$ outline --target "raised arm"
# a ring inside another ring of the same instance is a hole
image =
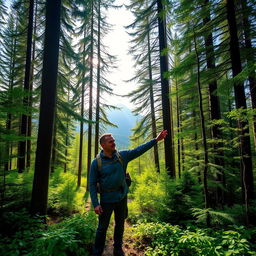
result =
[[[148,142],[145,143],[135,148],[130,150],[122,151],[120,152],[121,154],[127,162],[127,163],[132,160],[138,157],[147,151],[151,148],[159,141],[164,139],[167,135],[167,131],[166,130],[162,130],[157,136],[157,137]]]

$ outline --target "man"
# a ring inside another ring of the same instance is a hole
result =
[[[122,247],[124,226],[127,210],[127,199],[128,187],[126,183],[125,176],[127,166],[130,161],[138,157],[154,146],[159,141],[165,138],[167,134],[167,130],[162,130],[156,138],[131,150],[125,150],[117,152],[116,149],[115,141],[111,134],[106,134],[102,135],[99,141],[102,149],[98,157],[93,160],[91,165],[89,181],[90,189],[90,194],[95,213],[99,215],[99,221],[97,230],[93,255],[98,256],[102,255],[105,246],[106,234],[112,212],[114,211],[115,222],[114,235],[114,256],[123,256],[124,254]],[[100,202],[98,201],[97,192],[97,183],[100,187]],[[100,167],[99,165],[100,160]]]

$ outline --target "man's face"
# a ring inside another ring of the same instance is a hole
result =
[[[109,136],[105,137],[105,140],[103,144],[101,145],[104,151],[110,152],[114,152],[115,150],[115,141],[113,137],[112,136]]]

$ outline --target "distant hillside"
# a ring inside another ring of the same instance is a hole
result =
[[[135,125],[138,118],[138,117],[134,116],[131,111],[130,109],[123,105],[118,105],[118,107],[122,109],[120,110],[112,110],[107,112],[107,115],[110,121],[118,126],[118,128],[108,127],[106,131],[106,133],[112,133],[116,141],[117,148],[120,149],[124,149],[128,147],[130,142],[129,137],[132,133],[131,130]],[[79,132],[80,130],[80,125],[77,121],[76,127],[76,131]],[[85,125],[85,130],[87,130],[87,125]]]
[[[131,134],[131,130],[135,125],[138,118],[138,117],[134,116],[131,111],[130,109],[123,105],[121,105],[117,106],[121,108],[121,110],[112,110],[108,112],[108,116],[110,121],[114,123],[119,127],[117,128],[109,127],[107,132],[112,133],[114,137],[116,140],[117,148],[119,149],[123,149],[128,147],[129,145],[129,137]]]

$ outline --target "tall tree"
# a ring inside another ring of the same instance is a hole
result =
[[[11,107],[14,103],[15,99],[13,93],[15,78],[17,74],[16,69],[16,63],[17,59],[15,58],[17,49],[17,43],[16,30],[17,21],[14,16],[15,15],[10,15],[7,23],[6,28],[3,32],[3,44],[4,46],[2,50],[1,63],[1,91],[8,91],[7,104],[7,108],[11,109]],[[5,153],[6,151],[5,157],[6,155],[5,164],[5,171],[11,170],[12,166],[12,150],[11,141],[6,141],[6,146]],[[12,111],[8,111],[6,118],[6,134],[10,133],[13,129],[12,124],[13,115]],[[2,103],[4,106],[3,102]]]
[[[197,81],[198,93],[199,103],[200,121],[201,125],[202,141],[203,147],[204,161],[203,176],[203,180],[205,204],[205,208],[208,209],[209,207],[209,201],[208,180],[208,169],[209,159],[208,152],[207,139],[205,121],[204,113],[203,108],[203,99],[201,90],[202,90],[201,86],[200,75],[200,58],[197,47],[197,40],[195,32],[193,30],[194,38],[194,44],[196,56],[197,68]],[[210,226],[210,217],[208,213],[207,216],[207,226]]]
[[[98,149],[99,131],[100,111],[100,84],[101,68],[100,64],[101,58],[101,2],[102,1],[98,0],[98,7],[97,5],[98,13],[98,21],[97,42],[97,62],[96,60],[97,68],[97,77],[96,96],[96,102],[95,121],[95,144],[94,142],[95,148],[95,153],[94,151],[95,158],[98,153]]]
[[[90,71],[89,90],[89,114],[88,116],[89,120],[92,120],[93,114],[93,67],[94,69],[93,65],[94,51],[93,53],[94,45],[94,1],[91,0],[90,4],[91,6],[91,23],[90,34],[91,32],[90,39],[90,55],[89,59]],[[91,121],[88,125],[88,134],[87,159],[87,183],[86,190],[89,191],[89,175],[91,162],[92,142],[92,124]]]
[[[166,52],[167,48],[166,20],[165,13],[164,4],[163,6],[162,0],[157,0],[158,25],[159,31],[159,40],[160,62],[161,81],[162,97],[162,103],[163,121],[163,125],[164,129],[168,131],[168,135],[164,142],[165,148],[165,162],[167,171],[171,177],[175,177],[175,166],[174,147],[172,137],[172,131],[171,126],[172,128],[171,106],[169,96],[169,80],[166,74],[168,71],[168,56]]]
[[[38,136],[36,156],[35,169],[32,193],[31,206],[31,213],[38,213],[45,216],[47,210],[48,188],[49,180],[50,160],[50,156],[52,145],[52,139],[54,119],[55,109],[56,91],[59,47],[60,29],[60,20],[61,0],[52,1],[48,0],[46,2],[46,22],[45,37],[43,61],[42,87],[41,92],[41,97],[40,114]]]
[[[27,32],[27,38],[26,47],[27,45],[26,54],[25,74],[24,83],[24,92],[28,93],[30,89],[31,67],[32,45],[33,26],[34,12],[34,0],[30,0],[29,5],[28,27]],[[26,166],[25,162],[26,160],[26,151],[27,149],[26,145],[26,141],[25,139],[19,142],[18,153],[18,171],[19,173],[23,172]],[[28,132],[28,115],[23,114],[21,118],[20,132],[21,136],[27,136]],[[25,96],[23,100],[25,108],[28,104],[29,96]]]
[[[156,9],[151,7],[155,2],[148,1],[144,2],[132,1],[128,7],[133,13],[135,18],[133,23],[126,27],[127,28],[132,39],[131,41],[130,52],[133,56],[135,62],[136,72],[134,76],[130,81],[135,81],[138,86],[139,87],[132,91],[127,95],[131,98],[131,102],[135,104],[133,111],[137,115],[143,112],[143,116],[133,130],[134,132],[134,139],[145,138],[143,139],[155,138],[157,133],[157,129],[159,125],[159,117],[161,110],[161,104],[158,103],[160,92],[159,88],[160,86],[159,75],[160,71],[158,67],[159,65],[158,42],[158,35],[156,27],[157,22],[156,15]],[[154,161],[157,172],[160,172],[158,149],[158,145],[154,145]]]
[[[241,168],[240,166],[241,174],[242,184],[244,200],[246,204],[254,198],[253,189],[253,174],[251,152],[251,146],[249,134],[249,130],[248,121],[244,120],[238,120],[238,126],[240,130],[240,146]],[[229,48],[231,60],[232,74],[234,78],[242,71],[242,67],[238,37],[237,25],[236,20],[236,14],[234,2],[233,0],[227,0],[226,6],[227,10],[227,18],[230,37],[229,44]],[[236,108],[239,109],[241,108],[246,109],[247,107],[246,101],[244,84],[242,82],[234,83],[234,88]]]
[[[250,92],[252,108],[255,110],[256,108],[256,86],[255,69],[253,68],[255,61],[255,56],[252,41],[252,29],[251,23],[249,19],[250,15],[248,14],[250,13],[248,9],[249,9],[247,2],[247,0],[243,0],[242,2],[241,0],[242,12],[242,16],[244,35],[244,40],[246,51],[246,57],[247,65],[251,71],[250,70],[248,78],[249,82]],[[256,115],[253,115],[253,123],[254,141],[255,151],[256,149]]]
[[[37,16],[38,4],[37,0],[35,2],[35,10],[33,30],[33,35],[34,35],[32,47],[32,53],[30,78],[30,82],[29,93],[30,91],[28,102],[29,107],[32,108],[33,104],[33,98],[32,96],[33,92],[34,74],[35,62],[36,44],[37,24]],[[26,164],[26,168],[29,168],[31,165],[31,156],[32,150],[31,152],[32,146],[31,140],[32,139],[28,138],[27,143],[27,151]],[[28,122],[27,126],[28,126],[27,132],[27,136],[30,137],[31,137],[32,133],[32,116],[30,115],[28,115]]]
[[[215,77],[213,80],[209,81],[208,85],[209,89],[209,94],[210,116],[211,120],[214,122],[211,128],[211,133],[213,141],[214,154],[215,154],[214,160],[216,165],[221,168],[225,165],[222,158],[223,152],[220,151],[219,148],[223,148],[223,143],[220,143],[221,138],[222,138],[220,126],[215,123],[221,119],[220,104],[219,98],[217,94],[217,81]],[[203,17],[203,22],[204,26],[208,32],[206,32],[204,36],[205,50],[207,68],[209,71],[216,69],[213,39],[212,31],[209,28],[211,20],[210,13],[210,7],[209,0],[204,0],[206,12],[204,19]],[[221,184],[225,187],[225,179],[223,171],[218,171],[216,182],[220,183],[219,187],[217,188],[216,199],[218,204],[224,204],[224,190],[219,188]]]

